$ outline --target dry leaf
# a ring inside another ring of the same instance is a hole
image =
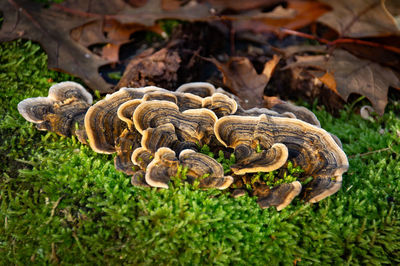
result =
[[[304,27],[317,20],[322,15],[330,10],[328,6],[314,1],[304,1],[290,0],[288,3],[287,9],[281,6],[276,7],[273,11],[265,13],[261,12],[253,14],[246,19],[237,20],[233,22],[233,27],[238,31],[251,31],[260,33],[263,32],[274,32],[279,33],[281,27],[294,30]]]
[[[180,1],[180,6],[172,10],[164,10],[162,6],[163,0],[114,0],[110,1],[106,0],[93,1],[89,0],[66,0],[59,4],[53,4],[48,8],[42,8],[41,4],[26,0],[5,0],[0,2],[0,11],[3,15],[4,20],[0,32],[0,41],[7,41],[22,38],[40,42],[48,55],[50,68],[64,71],[81,78],[89,87],[102,93],[110,92],[111,84],[106,83],[98,72],[99,67],[114,62],[118,60],[118,53],[120,45],[127,41],[131,33],[138,30],[154,26],[159,19],[174,19],[190,21],[206,21],[212,19],[221,19],[216,12],[208,2],[200,1]],[[92,52],[88,48],[91,44],[105,44],[103,52],[103,58]],[[229,1],[216,1],[222,9],[230,8]],[[225,19],[240,18],[240,14]],[[258,0],[253,3],[266,2],[271,2]],[[103,36],[105,30],[108,36]]]
[[[223,82],[232,92],[238,96],[241,101],[241,105],[246,109],[254,107],[263,107],[264,103],[263,96],[265,87],[269,81],[274,69],[280,60],[279,56],[274,55],[273,59],[265,63],[263,72],[259,75],[247,57],[231,57],[228,62],[222,63],[214,59],[211,60],[223,74]]]
[[[4,19],[2,27],[0,31],[0,41],[7,41],[19,38],[29,39],[40,42],[48,55],[48,64],[50,68],[55,69],[62,70],[82,78],[85,83],[92,88],[96,88],[101,92],[106,92],[111,85],[105,82],[98,72],[99,67],[109,62],[94,54],[84,47],[73,40],[70,35],[71,30],[85,24],[92,22],[94,18],[80,17],[55,11],[51,9],[42,9],[40,5],[31,1],[0,1],[0,9],[3,13]]]
[[[102,56],[103,58],[112,62],[116,62],[119,61],[119,52],[120,46],[130,41],[130,35],[138,31],[148,30],[159,34],[163,34],[163,31],[159,25],[155,25],[150,27],[144,26],[136,23],[120,24],[117,20],[113,19],[106,19],[103,26],[103,30],[107,36],[106,41],[108,44],[103,47],[102,52]]]
[[[96,1],[84,0],[67,0],[60,4],[54,4],[47,8],[42,8],[41,4],[26,0],[0,1],[0,10],[5,17],[0,30],[0,41],[7,41],[22,38],[40,42],[48,55],[48,64],[50,68],[64,71],[81,78],[89,87],[102,93],[110,92],[111,84],[106,83],[98,72],[99,67],[111,63],[111,61],[103,58],[90,51],[87,46],[98,43],[111,42],[105,49],[106,56],[113,61],[117,60],[118,47],[129,37],[127,33],[133,29],[125,30],[125,25],[141,25],[141,27],[152,27],[158,19],[173,18],[185,20],[205,20],[215,16],[210,11],[208,5],[199,3],[187,4],[178,9],[171,12],[163,11],[161,7],[161,0],[145,1],[130,1],[130,4],[122,0],[107,1],[103,0]],[[103,25],[109,21],[115,21],[114,25],[109,28],[110,37],[103,36]],[[142,6],[136,9],[132,6]]]
[[[280,0],[250,0],[242,1],[222,0],[207,0],[206,2],[210,3],[211,6],[218,11],[230,10],[237,11],[241,11],[254,9],[261,8],[270,7],[282,2],[284,1]]]
[[[328,72],[326,72],[323,76],[318,78],[321,82],[322,82],[329,88],[334,92],[337,94],[339,94],[337,90],[337,86],[336,81],[332,73]]]
[[[325,14],[318,19],[318,21],[334,29],[342,36],[355,38],[370,37],[393,35],[400,35],[400,28],[395,18],[386,7],[386,4],[390,6],[392,11],[400,6],[400,1],[396,0],[351,0],[338,0],[334,1],[330,0],[318,0],[321,2],[331,6],[333,10]]]
[[[360,59],[346,51],[339,49],[335,49],[331,56],[315,55],[317,56],[296,56],[296,62],[288,65],[287,68],[303,67],[315,69],[309,71],[319,78],[330,84],[328,87],[334,87],[332,79],[329,75],[333,75],[336,85],[337,94],[341,96],[346,102],[350,94],[354,93],[363,95],[370,100],[377,113],[383,115],[387,101],[388,86],[400,87],[400,80],[391,69],[372,62],[368,60]],[[325,73],[330,73],[327,77]]]
[[[97,21],[92,21],[79,27],[72,29],[70,34],[72,39],[81,45],[85,47],[88,47],[94,44],[106,43],[107,41],[105,35],[104,37],[103,28],[103,22],[99,20],[95,20]]]
[[[152,85],[157,85],[166,88],[175,87],[172,85],[167,84],[175,84],[177,80],[177,72],[180,66],[181,59],[176,51],[169,51],[166,47],[156,52],[155,53],[153,47],[144,51],[133,59],[132,59],[117,86],[117,88],[128,87],[140,87]]]

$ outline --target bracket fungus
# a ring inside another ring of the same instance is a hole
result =
[[[115,141],[115,147],[117,155],[114,160],[116,170],[121,171],[129,175],[134,174],[135,170],[133,169],[134,165],[132,161],[132,154],[135,149],[140,147],[140,143],[141,135],[136,131],[132,131],[125,129]]]
[[[152,161],[148,165],[146,169],[146,173],[145,178],[146,183],[153,187],[168,188],[168,184],[170,180],[171,176],[174,176],[178,170],[179,162],[175,155],[175,152],[170,149],[165,147],[160,147],[156,152]]]
[[[188,168],[187,177],[189,180],[189,182],[193,182],[197,179],[199,179],[200,187],[209,188],[227,189],[233,182],[233,178],[230,176],[224,176],[224,171],[223,166],[214,159],[204,154],[196,152],[189,149],[187,149],[182,151],[179,155],[179,160],[182,165]]]
[[[175,128],[176,135],[180,141],[185,141],[194,143],[198,143],[201,145],[208,143],[213,134],[214,124],[217,119],[216,115],[210,110],[202,108],[203,109],[191,109],[180,112],[179,107],[174,103],[166,101],[149,101],[147,102],[142,102],[136,109],[133,116],[133,119],[135,127],[141,134],[144,134],[144,130],[148,128],[155,128],[164,124],[171,123]]]
[[[168,188],[171,177],[177,175],[183,166],[186,170],[186,181],[190,183],[198,182],[200,188],[230,189],[233,196],[245,195],[245,185],[250,185],[249,195],[258,196],[258,203],[262,209],[273,206],[278,210],[285,208],[297,196],[310,203],[317,202],[337,192],[342,185],[342,176],[348,169],[347,157],[341,148],[340,140],[323,129],[315,115],[307,109],[280,100],[275,102],[270,108],[255,108],[246,110],[238,104],[238,98],[230,93],[205,82],[195,82],[182,85],[175,91],[170,91],[154,86],[139,88],[123,88],[92,105],[92,97],[80,84],[73,82],[62,82],[51,87],[48,96],[26,99],[18,104],[18,110],[25,119],[36,124],[39,129],[53,131],[63,136],[76,135],[81,143],[88,144],[95,151],[101,153],[116,153],[114,164],[116,169],[130,175],[132,185]],[[304,171],[294,178],[286,180],[278,175],[273,177],[276,183],[257,178],[260,174],[276,170],[280,172],[288,168],[290,164],[301,167]],[[219,153],[221,157],[217,160],[200,152],[205,145],[215,154]],[[229,155],[235,160],[230,165],[229,169],[225,169],[219,161]],[[311,181],[302,185],[303,180],[312,176]]]
[[[288,150],[286,146],[281,143],[274,143],[271,141],[266,140],[269,135],[273,134],[273,129],[265,131],[261,137],[257,135],[257,128],[258,120],[256,117],[238,116],[226,116],[219,119],[214,126],[215,135],[219,142],[223,144],[226,147],[234,148],[234,152],[237,162],[231,168],[236,175],[242,175],[247,173],[266,172],[275,170],[281,167],[286,163],[288,156]],[[265,149],[261,152],[257,152],[256,149],[259,144]]]
[[[50,87],[48,97],[43,97],[29,98],[20,102],[17,107],[19,112],[27,121],[35,123],[39,130],[45,130],[54,132],[62,136],[69,137],[72,135],[76,135],[79,141],[86,144],[86,132],[84,128],[84,118],[86,113],[92,102],[92,96],[80,84],[73,82],[61,82]]]
[[[210,96],[212,96],[216,91],[215,87],[211,84],[206,82],[190,82],[192,83],[187,83],[182,85],[176,89],[176,92],[189,93],[199,96],[203,98]]]

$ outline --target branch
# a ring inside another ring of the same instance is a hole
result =
[[[335,46],[339,44],[346,43],[350,43],[368,46],[380,48],[399,54],[400,54],[400,48],[392,46],[382,44],[358,39],[344,38],[340,38],[333,41],[330,41],[326,39],[315,36],[310,34],[304,33],[297,31],[284,28],[280,28],[280,32],[301,37],[309,39],[316,40],[321,43],[325,44],[329,46]]]

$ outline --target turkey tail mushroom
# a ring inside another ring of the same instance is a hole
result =
[[[140,142],[141,136],[137,131],[131,131],[126,128],[116,140],[115,147],[117,156],[114,159],[114,163],[116,170],[121,171],[129,175],[133,175],[135,171],[134,169],[134,165],[131,159],[133,151],[140,146]]]
[[[210,96],[214,94],[216,90],[214,86],[212,84],[205,82],[191,82],[193,83],[188,83],[184,84],[177,88],[176,92],[189,93],[196,95],[203,98]]]
[[[158,126],[170,123],[175,127],[175,131],[179,141],[184,141],[201,144],[203,143],[207,143],[213,134],[213,128],[214,124],[217,119],[216,115],[211,111],[207,109],[193,109],[187,110],[181,113],[178,106],[172,102],[164,101],[150,101],[141,103],[136,109],[133,116],[133,119],[135,127],[141,134],[144,134],[144,130],[148,128],[157,128]]]
[[[187,167],[187,182],[199,182],[201,188],[212,188],[225,189],[235,183],[240,189],[247,185],[255,172],[268,172],[283,167],[289,159],[295,167],[300,166],[304,171],[299,178],[313,176],[312,181],[302,187],[299,181],[281,184],[271,188],[265,180],[255,181],[252,194],[259,197],[258,204],[263,208],[274,206],[279,210],[284,209],[299,193],[307,203],[317,202],[337,192],[342,184],[342,176],[349,166],[346,155],[341,148],[340,140],[320,127],[319,121],[311,111],[280,100],[273,102],[271,109],[263,108],[255,108],[245,111],[238,103],[238,98],[220,88],[216,89],[212,84],[200,82],[184,84],[174,92],[153,86],[138,88],[123,88],[92,105],[92,96],[80,84],[73,82],[62,82],[51,87],[47,97],[41,97],[25,99],[18,104],[18,111],[28,121],[35,123],[38,129],[52,131],[63,136],[76,135],[82,143],[89,144],[96,153],[117,153],[114,163],[116,169],[132,176],[131,181],[132,185],[167,188],[171,177],[176,175],[181,167]],[[224,169],[217,160],[196,151],[206,144],[211,151],[228,152],[223,146],[233,148],[236,161],[231,167],[235,180],[230,176],[224,176]],[[277,184],[286,180],[278,180]]]
[[[207,188],[217,188],[222,190],[228,188],[233,182],[233,178],[230,176],[224,176],[224,171],[223,166],[214,159],[204,154],[195,152],[195,151],[188,149],[181,151],[179,157],[179,161],[183,166],[188,167],[187,178],[189,182],[193,182],[198,179],[200,183],[200,187]]]
[[[259,198],[257,202],[261,208],[267,208],[273,206],[279,211],[286,207],[291,203],[294,198],[300,194],[302,187],[301,183],[297,181],[293,181],[295,182],[281,184],[273,188],[267,192],[265,196]]]
[[[130,126],[129,118],[126,114],[126,110],[118,112],[119,107],[129,100],[140,99],[147,93],[158,91],[165,91],[164,89],[153,86],[138,88],[123,88],[112,94],[107,95],[104,99],[99,101],[88,109],[85,118],[85,126],[91,148],[96,152],[108,154],[116,152],[115,145],[115,140],[119,137],[123,130]],[[119,117],[118,113],[123,119],[122,121]]]
[[[256,117],[238,116],[225,116],[217,121],[214,128],[216,138],[221,142],[224,146],[234,148],[234,152],[236,159],[236,163],[230,167],[236,175],[242,175],[246,173],[267,172],[275,170],[281,167],[285,164],[288,157],[288,151],[285,145],[278,143],[274,143],[272,140],[273,130],[266,130],[262,133],[267,137],[270,136],[271,140],[270,142],[260,141],[255,134],[256,133],[255,129],[260,119]],[[258,153],[256,149],[259,144],[266,150]]]
[[[236,112],[238,107],[237,102],[233,99],[221,93],[216,93],[211,96],[207,97],[203,99],[202,107],[205,108],[212,110],[218,117],[221,117],[232,114]]]
[[[62,136],[68,137],[75,134],[80,142],[85,143],[87,138],[84,126],[84,116],[89,107],[92,102],[92,96],[80,84],[73,82],[61,82],[50,87],[48,97],[41,97],[25,99],[18,104],[18,111],[27,121],[35,123],[39,130],[45,130],[54,132]]]
[[[343,173],[346,172],[349,166],[347,156],[329,133],[323,129],[300,120],[280,117],[268,117],[265,115],[260,115],[256,130],[258,137],[261,141],[269,143],[272,141],[278,143],[283,143],[288,148],[289,154],[289,158],[294,164],[294,166],[300,166],[304,171],[304,175],[313,177],[313,181],[306,185],[304,189],[305,193],[305,200],[311,202],[317,202],[337,192],[341,186]],[[267,136],[262,132],[273,132],[272,136]]]
[[[171,176],[175,175],[178,169],[179,163],[178,159],[175,156],[175,152],[168,148],[164,147],[158,149],[154,156],[154,158],[149,164],[146,171],[145,178],[146,183],[153,187],[168,188],[168,184],[170,180]]]

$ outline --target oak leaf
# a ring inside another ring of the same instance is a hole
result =
[[[264,90],[270,79],[274,70],[280,59],[280,56],[275,55],[271,60],[266,62],[262,73],[258,74],[249,59],[245,57],[231,57],[228,62],[222,63],[215,59],[211,59],[211,60],[223,74],[223,82],[234,94],[238,96],[241,102],[241,106],[246,109],[254,107],[264,107],[264,100],[263,98]]]
[[[330,0],[318,0],[321,2],[331,6],[333,10],[325,14],[318,19],[318,21],[336,30],[342,37],[347,37],[357,38],[396,35],[400,35],[400,26],[396,19],[399,14],[392,14],[393,10],[400,8],[400,1],[396,0],[344,0],[338,0],[334,1]],[[389,5],[391,9],[387,9]]]
[[[252,12],[250,16],[241,18],[241,19],[233,21],[233,27],[238,31],[251,31],[259,33],[266,32],[274,32],[279,34],[281,28],[284,28],[293,30],[305,27],[318,19],[322,15],[330,10],[329,6],[315,1],[305,1],[289,0],[287,7],[278,6],[273,10],[269,12]]]
[[[329,88],[335,92],[343,99],[347,101],[349,96],[353,93],[365,96],[372,104],[377,113],[383,115],[387,102],[387,95],[389,86],[400,88],[400,81],[393,70],[370,61],[358,58],[345,50],[337,49],[330,54],[320,55],[315,55],[295,56],[296,62],[290,63],[285,68],[296,68],[300,67],[308,69],[309,72],[318,78]],[[295,50],[292,47],[291,51]]]
[[[81,25],[92,22],[94,18],[85,18],[58,12],[52,9],[44,9],[38,4],[31,1],[17,1],[9,0],[7,1],[0,1],[0,9],[4,15],[4,19],[0,34],[0,41],[8,41],[20,38],[28,39],[40,42],[48,55],[48,64],[50,68],[61,70],[68,72],[82,78],[84,82],[92,88],[96,88],[101,92],[107,91],[110,85],[106,83],[97,71],[99,67],[109,62],[92,53],[87,49],[74,41],[69,34],[71,30]]]

